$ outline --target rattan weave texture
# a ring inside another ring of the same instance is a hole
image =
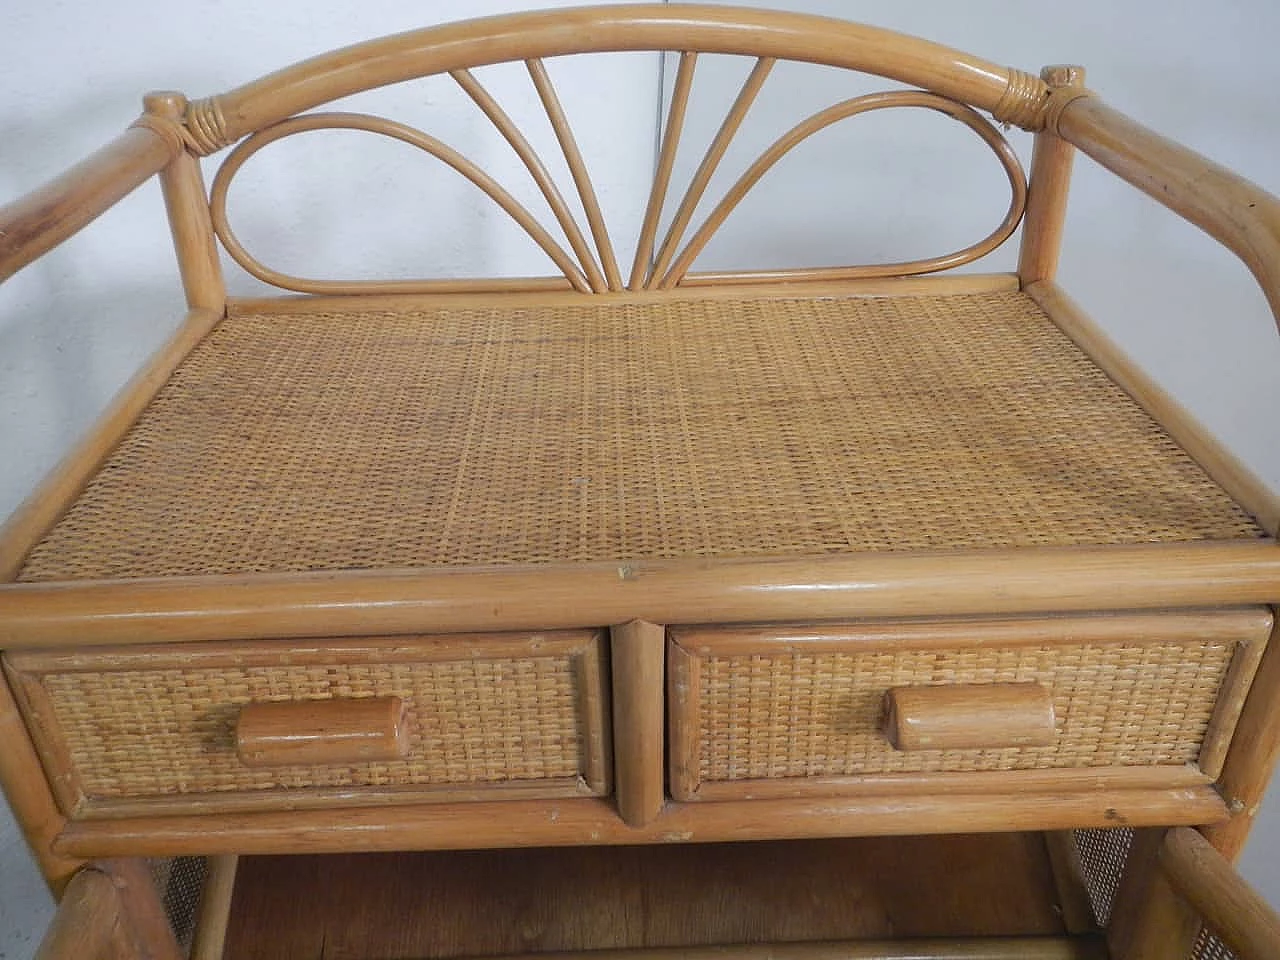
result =
[[[856,653],[711,656],[701,662],[698,707],[700,737],[698,767],[701,781],[721,781],[889,773],[952,772],[1195,763],[1236,645],[1227,642],[1135,644],[1083,643],[999,649],[912,650]],[[880,731],[883,691],[895,686],[1014,682],[1037,681],[1052,692],[1058,733],[1052,746],[978,750],[896,751]]]
[[[583,700],[572,656],[426,662],[365,662],[208,668],[140,669],[52,673],[42,678],[59,730],[84,794],[94,800],[317,787],[415,786],[568,779],[583,773],[585,734]],[[410,743],[405,760],[342,766],[245,767],[236,756],[234,730],[240,707],[248,702],[370,697],[399,696],[405,700]]]
[[[27,580],[678,557],[809,555],[836,552],[1252,538],[1262,534],[1220,489],[1020,292],[891,298],[583,303],[569,306],[231,317],[195,350],[61,522],[32,553],[20,578]]]

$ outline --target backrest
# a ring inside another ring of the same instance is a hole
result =
[[[293,276],[262,264],[237,238],[227,210],[228,190],[244,163],[270,143],[315,130],[360,130],[399,141],[431,154],[477,186],[525,231],[549,258],[558,277],[503,284],[501,289],[567,287],[583,292],[668,289],[701,284],[907,276],[943,270],[973,261],[999,246],[1016,229],[1027,203],[1027,182],[1019,160],[999,129],[977,111],[988,111],[997,122],[1039,130],[1050,103],[1049,88],[1040,78],[982,61],[945,47],[877,28],[813,16],[712,6],[643,4],[570,9],[494,17],[436,27],[364,43],[303,62],[217,97],[185,103],[179,133],[189,151],[202,156],[237,143],[211,182],[211,225],[229,254],[252,275],[277,287],[314,294],[403,293],[496,287],[492,279],[467,282],[448,279],[353,281]],[[690,267],[719,227],[761,178],[791,150],[820,131],[855,116],[888,109],[933,110],[961,123],[993,151],[1009,183],[1011,200],[991,233],[961,249],[914,260],[817,268],[697,273]],[[597,192],[545,61],[578,54],[646,50],[669,52],[674,62],[652,185],[631,264],[621,262]],[[371,88],[437,75],[448,75],[498,129],[544,197],[555,223],[544,223],[472,159],[431,133],[391,119],[350,112],[307,112]],[[776,64],[790,60],[862,72],[911,86],[844,99],[801,119],[750,163],[704,218],[695,218],[721,161]],[[753,66],[686,187],[673,189],[672,172],[700,59],[711,53],[751,58]],[[579,223],[542,157],[473,70],[506,62],[521,62],[554,131],[586,221]]]

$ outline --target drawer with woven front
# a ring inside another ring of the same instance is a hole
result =
[[[6,665],[55,792],[66,814],[80,818],[407,802],[601,795],[609,792],[608,713],[601,634],[590,630],[555,633],[164,645],[66,651],[17,651],[6,654]]]
[[[1036,785],[1069,788],[1168,786],[1215,780],[1272,623],[1264,608],[1178,613],[1073,616],[1036,619],[771,627],[691,627],[670,629],[668,647],[671,790],[681,800],[954,789],[981,792]]]

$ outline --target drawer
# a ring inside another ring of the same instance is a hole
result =
[[[671,628],[668,635],[670,782],[675,799],[736,799],[919,789],[1014,790],[1018,783],[1076,790],[1097,787],[1172,787],[1215,780],[1272,623],[1263,608],[1170,614],[1096,615],[1036,619],[801,626]]]
[[[408,802],[603,795],[609,791],[608,716],[601,634],[590,630],[555,633],[232,643],[228,642],[6,654],[6,666],[58,800],[68,816],[80,818]]]

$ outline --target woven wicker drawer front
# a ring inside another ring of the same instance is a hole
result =
[[[551,634],[387,639],[331,642],[173,645],[66,653],[10,653],[6,661],[60,800],[69,815],[88,817],[153,812],[481,798],[562,796],[607,793],[605,707],[600,634],[582,631]],[[407,746],[402,759],[331,765],[248,766],[236,754],[236,725],[242,708],[249,703],[354,700],[397,697],[404,703]]]
[[[672,628],[670,646],[673,795],[683,799],[786,794],[790,783],[797,791],[871,789],[890,781],[941,784],[969,775],[995,773],[1024,777],[1037,770],[1071,785],[1081,767],[1144,785],[1158,781],[1166,770],[1172,779],[1214,778],[1269,630],[1270,618],[1264,611],[1227,611],[1186,615],[1143,615],[1055,618],[1051,620],[804,628]],[[1054,707],[1053,743],[1046,746],[898,751],[882,732],[884,695],[893,687],[1035,683],[1048,691]]]

